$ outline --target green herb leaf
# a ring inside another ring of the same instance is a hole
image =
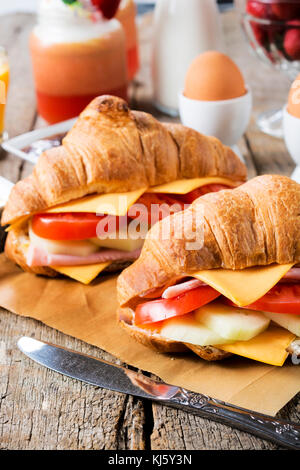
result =
[[[62,0],[63,2],[63,3],[71,5],[72,4],[77,2],[77,0]]]

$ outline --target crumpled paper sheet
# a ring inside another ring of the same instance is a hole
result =
[[[236,356],[231,357],[220,362],[207,362],[192,354],[164,355],[153,351],[131,339],[117,324],[116,315],[117,304],[116,295],[116,284],[117,276],[101,276],[88,287],[66,278],[50,279],[23,272],[1,254],[0,259],[0,305],[10,311],[16,314],[33,318],[64,333],[96,346],[110,353],[130,365],[155,374],[168,383],[176,385],[246,408],[271,415],[275,415],[300,389],[300,367],[292,364],[289,357],[283,367],[278,367],[267,365]]]

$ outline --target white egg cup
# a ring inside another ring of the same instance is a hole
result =
[[[300,184],[300,119],[290,114],[287,110],[287,104],[283,109],[283,133],[286,146],[290,154],[296,165],[296,167],[292,173],[291,178]]]
[[[224,144],[229,146],[243,159],[237,145],[238,142],[244,133],[249,123],[252,109],[252,94],[248,87],[246,94],[240,97],[228,100],[214,101],[204,101],[187,98],[182,91],[179,95],[179,107],[180,117],[183,124],[203,134],[217,137]]]

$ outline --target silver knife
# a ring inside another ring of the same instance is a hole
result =
[[[279,419],[235,406],[216,399],[175,386],[154,380],[139,372],[61,347],[47,343],[28,337],[23,337],[18,340],[18,347],[25,355],[43,366],[72,378],[103,388],[135,396],[144,399],[149,399],[158,403],[177,408],[205,418],[211,419],[253,434],[287,448],[300,450],[300,424]]]

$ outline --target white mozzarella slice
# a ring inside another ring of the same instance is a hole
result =
[[[168,339],[181,342],[188,343],[200,346],[204,346],[229,343],[229,341],[223,338],[196,320],[194,312],[192,313],[169,319],[163,322],[163,325],[160,332],[160,335]]]
[[[122,231],[122,232],[110,234],[110,238],[93,238],[89,240],[99,247],[110,248],[110,249],[126,251],[130,252],[135,251],[142,248],[144,242],[144,238],[133,239],[128,237],[127,231]]]
[[[271,320],[289,331],[294,334],[298,336],[300,336],[300,315],[298,314],[285,314],[277,313],[263,312],[265,316]]]
[[[50,254],[60,254],[78,256],[87,256],[100,250],[95,244],[88,240],[72,241],[56,241],[43,238],[36,235],[33,231],[31,225],[29,228],[29,238],[31,243],[42,250]]]
[[[204,306],[198,309],[195,314],[196,320],[200,322],[215,333],[231,341],[245,341],[249,340],[265,330],[271,321],[262,313],[257,311],[233,307],[220,303],[222,302],[215,301]]]

